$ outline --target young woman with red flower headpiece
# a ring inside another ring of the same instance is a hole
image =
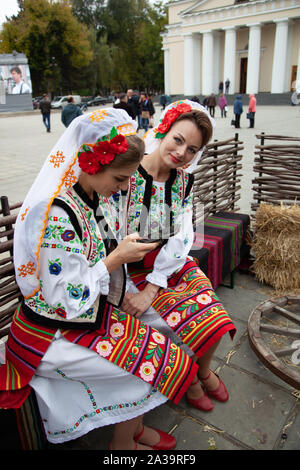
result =
[[[111,108],[93,111],[77,118],[70,125],[51,151],[24,202],[15,227],[14,248],[14,261],[17,281],[24,299],[15,313],[6,345],[6,363],[0,367],[0,408],[19,408],[34,388],[48,441],[56,444],[77,438],[98,427],[115,424],[113,439],[110,444],[110,449],[167,450],[175,447],[176,439],[163,432],[142,425],[143,414],[170,399],[177,404],[197,372],[197,366],[187,354],[161,333],[122,311],[121,306],[125,291],[126,279],[123,264],[140,260],[158,245],[137,243],[139,238],[136,234],[128,235],[119,245],[116,241],[113,220],[108,199],[114,192],[127,189],[129,178],[137,168],[144,152],[144,142],[135,135],[136,125],[125,111]],[[138,442],[142,435],[143,443]]]
[[[212,134],[214,122],[203,107],[197,103],[185,100],[170,104],[165,110],[157,128],[149,132],[145,138],[147,152],[135,174],[131,178],[130,186],[123,205],[115,203],[117,210],[125,212],[126,220],[122,233],[137,233],[146,239],[160,240],[160,247],[149,254],[139,263],[132,263],[128,265],[127,291],[122,306],[126,312],[134,315],[172,339],[196,361],[199,367],[198,377],[188,389],[187,398],[190,404],[201,410],[210,411],[214,406],[210,398],[227,402],[228,393],[221,379],[210,370],[210,363],[214,352],[222,336],[228,331],[233,338],[236,329],[212,288],[211,283],[192,259],[188,255],[192,247],[194,238],[192,217],[193,213],[192,197],[193,175],[191,174]]]

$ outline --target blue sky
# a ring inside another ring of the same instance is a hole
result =
[[[4,17],[8,16],[9,17],[15,14],[17,14],[18,10],[18,5],[17,0],[1,0],[0,3],[0,26],[4,21],[5,23],[6,18]]]

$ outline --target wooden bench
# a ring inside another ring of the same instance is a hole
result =
[[[14,225],[16,221],[17,215],[16,211],[22,206],[21,202],[10,206],[6,196],[2,196],[0,200],[1,207],[0,208],[0,364],[5,362],[5,342],[13,315],[22,297],[20,290],[16,282],[13,260],[13,243]],[[32,391],[26,401],[19,409],[13,410],[0,409],[1,432],[0,447],[1,450],[11,450],[15,449],[30,450],[46,449],[47,443],[34,392]]]

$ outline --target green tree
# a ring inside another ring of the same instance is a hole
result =
[[[166,9],[161,0],[151,6],[148,0],[72,0],[74,15],[94,32],[92,47],[94,53],[93,68],[93,74],[96,80],[96,89],[101,90],[113,89],[118,90],[126,90],[129,86],[141,89],[156,90],[163,88],[163,58],[161,33],[167,21]]]
[[[91,62],[93,55],[90,45],[88,30],[75,17],[72,13],[72,6],[68,0],[57,2],[50,0],[19,0],[20,10],[18,15],[4,23],[0,36],[0,52],[9,53],[14,50],[25,53],[28,58],[30,67],[34,93],[38,94],[45,90],[55,93],[60,90],[64,92],[74,92],[74,86],[76,74]]]

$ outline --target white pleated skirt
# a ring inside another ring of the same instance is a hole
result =
[[[149,384],[120,368],[95,352],[66,340],[58,331],[42,360],[30,384],[35,391],[48,442],[58,444],[80,437],[96,428],[110,425],[135,418],[166,402],[167,398],[154,389]]]

